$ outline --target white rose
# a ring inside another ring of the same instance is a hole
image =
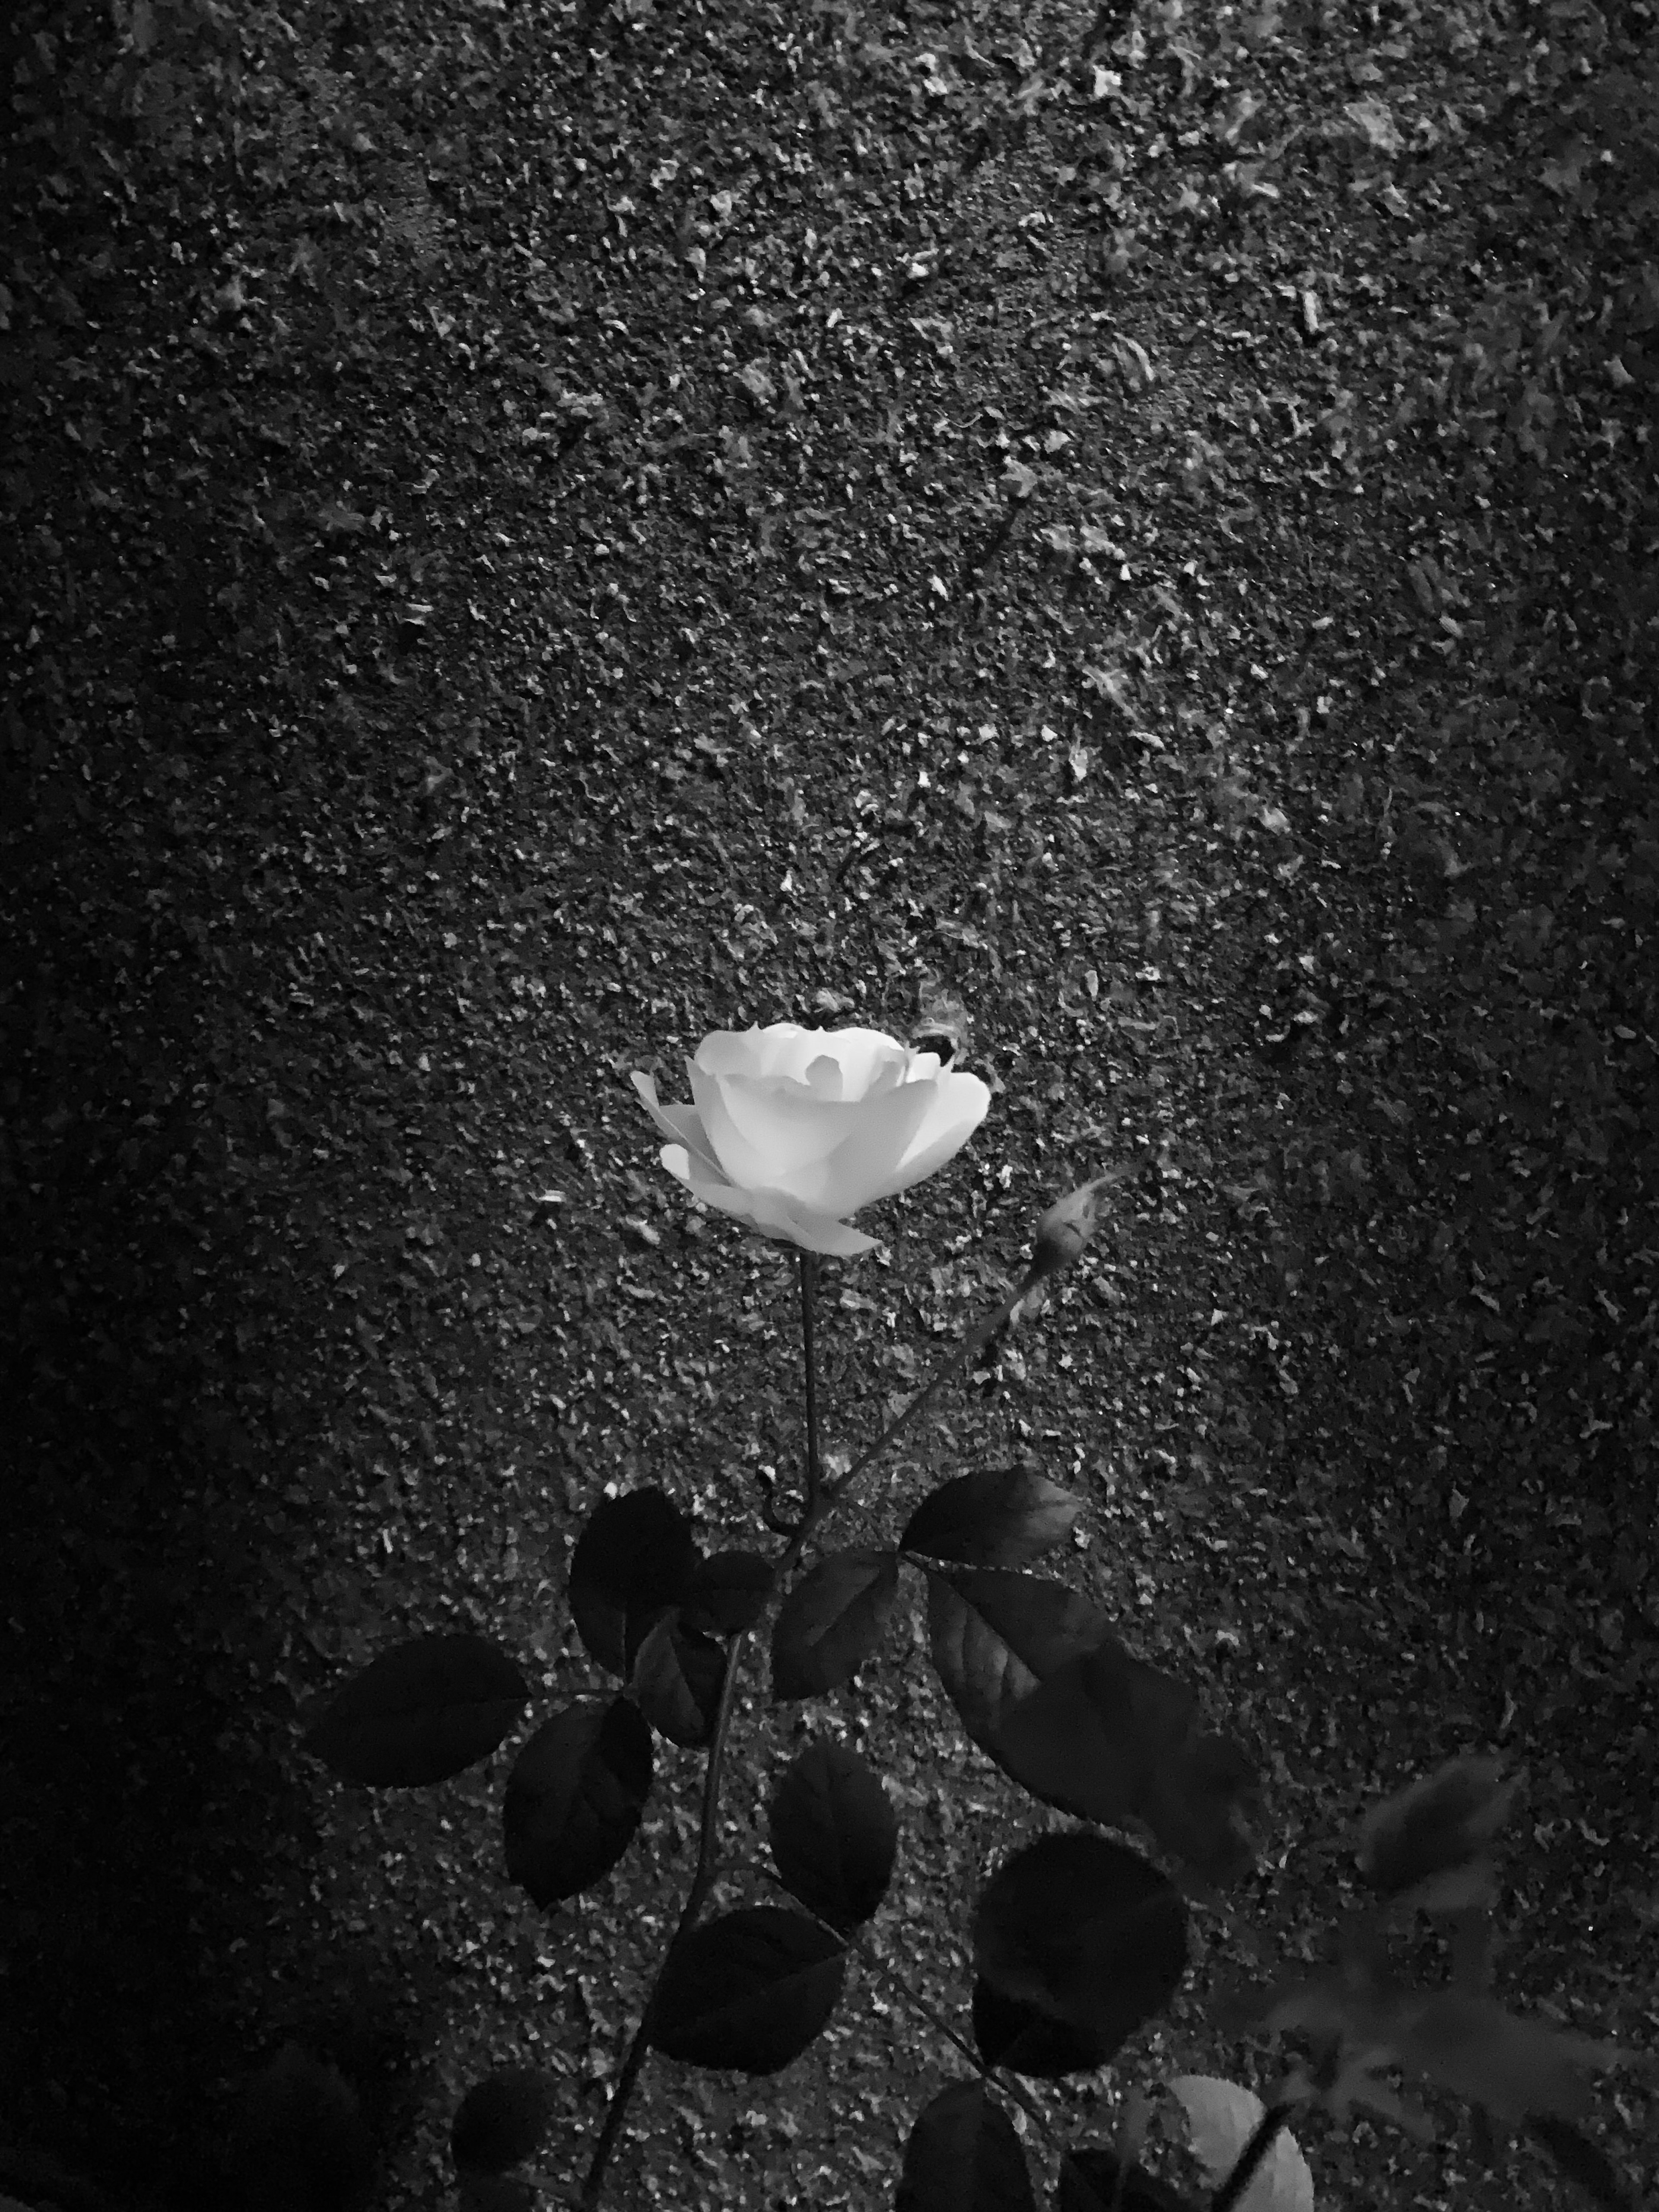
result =
[[[877,1240],[849,1226],[847,1217],[930,1176],[951,1158],[978,1127],[989,1106],[989,1089],[973,1075],[943,1071],[937,1054],[914,1052],[886,1034],[854,1027],[824,1033],[783,1023],[706,1036],[687,1065],[694,1103],[690,1106],[659,1104],[653,1079],[636,1071],[631,1079],[662,1132],[675,1140],[661,1151],[661,1164],[701,1200],[744,1220],[769,1237],[812,1251],[848,1256],[870,1250]]]

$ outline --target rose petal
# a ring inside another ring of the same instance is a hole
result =
[[[810,1249],[849,1255],[870,1249],[875,1240],[852,1228],[845,1217],[935,1172],[967,1142],[988,1110],[989,1091],[977,1078],[942,1071],[937,1054],[915,1053],[883,1032],[861,1029],[822,1031],[785,1022],[741,1032],[711,1032],[687,1066],[693,1104],[663,1106],[651,1077],[635,1073],[635,1086],[664,1134],[678,1139],[663,1152],[664,1164],[707,1203],[745,1221],[763,1234]]]
[[[849,1257],[871,1250],[877,1241],[847,1224],[799,1206],[783,1193],[770,1189],[743,1190],[726,1182],[698,1176],[696,1161],[680,1146],[665,1146],[660,1153],[661,1164],[703,1202],[744,1221],[770,1238],[822,1254]]]
[[[805,1029],[796,1024],[782,1023],[741,1032],[713,1032],[701,1042],[695,1063],[711,1075],[783,1076],[803,1081],[814,1060],[828,1055],[842,1068],[841,1097],[855,1100],[872,1089],[889,1089],[903,1078],[910,1061],[919,1058],[886,1033],[857,1027],[827,1031]]]
[[[803,1204],[837,1218],[847,1217],[895,1186],[890,1180],[927,1122],[932,1102],[933,1085],[904,1084],[860,1101],[845,1139],[829,1158],[775,1177],[775,1182]]]
[[[737,1032],[714,1032],[705,1037],[697,1048],[694,1064],[709,1074],[787,1075],[799,1079],[823,1048],[823,1034],[789,1022]]]
[[[842,1073],[841,1096],[848,1099],[862,1098],[890,1090],[906,1079],[913,1056],[902,1044],[885,1033],[855,1026],[819,1034],[819,1050],[836,1060]]]
[[[927,1091],[929,1110],[887,1179],[858,1202],[862,1205],[894,1194],[931,1176],[951,1159],[974,1134],[988,1112],[991,1093],[981,1079],[966,1073],[945,1073],[927,1085],[906,1086]],[[841,1210],[849,1212],[857,1209],[849,1205]]]
[[[694,1066],[690,1076],[702,1121],[720,1162],[731,1180],[744,1188],[781,1187],[804,1195],[808,1186],[799,1180],[835,1154],[859,1127],[870,1109],[863,1100],[824,1097],[798,1080],[781,1076],[708,1075]]]
[[[719,1162],[695,1107],[678,1104],[664,1105],[658,1099],[654,1078],[641,1071],[633,1071],[631,1081],[663,1133],[674,1139],[702,1159],[711,1172],[719,1172]]]
[[[688,1062],[688,1073],[698,1113],[723,1176],[743,1188],[768,1187],[775,1180],[774,1153],[736,1123],[726,1103],[726,1085],[744,1079],[736,1075],[724,1076],[706,1071],[695,1060]]]

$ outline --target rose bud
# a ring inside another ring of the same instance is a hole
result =
[[[1047,1210],[1037,1224],[1028,1279],[1034,1283],[1060,1272],[1075,1261],[1090,1243],[1097,1224],[1099,1194],[1111,1183],[1121,1179],[1121,1171],[1110,1171],[1069,1191]]]

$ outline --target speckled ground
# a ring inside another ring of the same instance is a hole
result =
[[[1364,1802],[1464,1747],[1497,1748],[1528,1778],[1507,1852],[1500,1986],[1517,2006],[1652,2048],[1653,1849],[1654,736],[1652,55],[1648,9],[1135,11],[615,7],[137,5],[22,9],[7,35],[21,137],[1,342],[17,612],[8,623],[4,1278],[13,1316],[3,1654],[4,2185],[44,2200],[48,2154],[116,2206],[218,2206],[240,2085],[291,2034],[339,2066],[370,2115],[387,2207],[446,2203],[447,2124],[467,2083],[509,2059],[550,2068],[564,2099],[542,2172],[564,2202],[689,1863],[698,1762],[671,1749],[639,1850],[581,1909],[549,1922],[506,1882],[497,1826],[508,1747],[480,1777],[372,1804],[299,1753],[298,1726],[349,1668],[418,1626],[471,1624],[516,1650],[548,1701],[595,1687],[562,1602],[569,1537],[606,1487],[652,1480],[740,1541],[763,1466],[789,1467],[799,1417],[786,1259],[683,1205],[626,1080],[721,1027],[786,1018],[910,1029],[936,986],[965,1001],[993,1112],[960,1161],[882,1215],[883,1251],[829,1271],[830,1433],[855,1440],[1001,1286],[1047,1200],[1099,1165],[1133,1161],[1104,1237],[1047,1316],[1023,1323],[865,1509],[872,1538],[942,1474],[1024,1455],[1087,1501],[1073,1574],[1147,1656],[1189,1674],[1263,1762],[1273,1839],[1241,1908],[1281,1953],[1307,1955],[1351,1892],[1344,1838]],[[964,2062],[869,1967],[820,2046],[775,2081],[648,2067],[611,2199],[620,2208],[886,2205],[910,2121]],[[902,1814],[901,1868],[872,1948],[960,2027],[974,1881],[1048,1820],[966,1743],[915,1636],[898,1633],[856,1689],[806,1716],[865,1747]],[[1534,2146],[1481,2163],[1452,2109],[1440,2152],[1378,2131],[1303,2130],[1324,2205],[1492,2208],[1565,2201]],[[1206,1918],[1191,1998],[1101,2084],[1051,2097],[1069,2138],[1173,2069],[1270,2079],[1270,2057],[1217,2039],[1200,2002],[1232,1954]],[[1589,2124],[1627,2175],[1651,2170],[1650,2094],[1606,2075]],[[744,1707],[730,1815],[741,1837],[796,1717]]]

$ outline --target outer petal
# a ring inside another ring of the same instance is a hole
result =
[[[663,1105],[659,1102],[654,1079],[642,1071],[634,1071],[630,1080],[662,1133],[702,1159],[711,1172],[718,1172],[718,1160],[695,1106]]]
[[[844,1141],[830,1158],[817,1166],[779,1178],[781,1184],[803,1203],[838,1218],[848,1215],[899,1185],[891,1180],[927,1124],[933,1086],[924,1084],[902,1084],[865,1099],[857,1110],[857,1117]]]
[[[742,1188],[774,1188],[789,1164],[834,1149],[842,1135],[836,1117],[848,1110],[838,1103],[819,1101],[801,1087],[780,1079],[709,1073],[693,1061],[688,1069],[699,1116],[721,1174]],[[765,1104],[775,1094],[782,1094],[801,1109],[797,1114],[784,1105],[769,1115]]]
[[[699,1164],[680,1146],[665,1146],[660,1155],[662,1164],[703,1202],[743,1220],[769,1238],[819,1253],[851,1257],[872,1249],[877,1241],[845,1223],[799,1206],[784,1194],[772,1189],[746,1191],[722,1180],[706,1179],[698,1172]]]
[[[954,1157],[977,1129],[988,1112],[991,1095],[988,1086],[976,1076],[947,1072],[928,1085],[917,1085],[905,1087],[928,1091],[929,1109],[904,1153],[878,1188],[871,1190],[860,1204],[896,1194],[931,1176]]]
[[[862,1101],[827,1096],[804,1082],[781,1076],[709,1075],[694,1066],[690,1074],[702,1118],[716,1154],[732,1180],[747,1188],[775,1187],[796,1189],[798,1176],[823,1165],[856,1131],[867,1110]]]

